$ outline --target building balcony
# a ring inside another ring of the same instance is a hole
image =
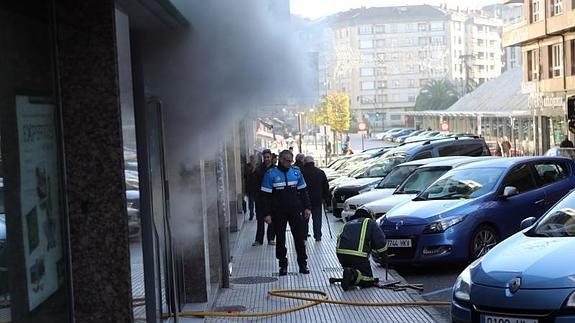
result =
[[[541,39],[549,36],[553,34],[559,34],[575,27],[575,10],[568,10],[560,14],[535,23],[527,23],[526,19],[504,26],[503,31],[503,46],[506,47],[520,45],[530,41]]]
[[[539,92],[562,92],[563,90],[563,80],[562,76],[557,78],[547,79],[539,81]]]

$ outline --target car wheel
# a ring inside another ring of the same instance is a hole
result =
[[[485,225],[481,225],[473,233],[470,245],[470,259],[474,260],[483,256],[499,242],[499,238],[497,233],[491,226]]]

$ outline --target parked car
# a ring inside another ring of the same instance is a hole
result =
[[[490,154],[484,140],[480,138],[447,138],[439,140],[431,140],[401,145],[386,152],[381,158],[393,160],[393,164],[386,164],[386,167],[391,167],[381,171],[378,177],[383,177],[389,173],[393,167],[402,163],[414,160],[425,159],[436,157],[459,156],[481,156]],[[340,218],[346,199],[359,194],[359,191],[368,188],[364,185],[344,188],[340,187],[346,182],[340,182],[335,185],[331,181],[330,186],[330,190],[332,198],[333,215]],[[368,183],[373,187],[376,181]],[[364,176],[362,177],[376,177],[374,176]],[[350,181],[346,184],[352,184]]]
[[[410,134],[410,133],[415,131],[415,129],[403,129],[401,131],[389,134],[390,135],[385,136],[385,140],[392,142],[394,142],[396,138],[402,136]]]
[[[575,160],[575,148],[574,148],[573,148],[551,147],[545,154],[545,156],[553,156],[570,158]]]
[[[523,230],[504,241],[466,268],[458,277],[452,291],[453,295],[451,311],[453,322],[523,322],[527,323],[560,322],[575,322],[575,282],[573,276],[575,265],[575,192],[571,192],[551,209],[533,225],[535,217],[526,218],[521,225]],[[529,211],[522,216],[530,216]]]
[[[462,157],[454,156],[452,157],[442,157],[417,160],[400,164],[391,170],[391,172],[374,187],[374,189],[366,192],[360,191],[358,195],[346,199],[343,206],[342,217],[345,220],[354,214],[357,209],[365,204],[391,196],[404,181],[408,177],[421,166],[432,163],[456,159],[465,159],[471,157]]]
[[[394,155],[404,155],[407,161],[437,157],[454,156],[490,156],[489,150],[484,140],[478,137],[455,137],[453,138],[431,139],[424,141],[415,142],[404,144],[390,150],[383,155],[383,157]]]
[[[502,240],[518,231],[522,220],[529,216],[539,217],[572,188],[575,187],[575,163],[570,159],[553,157],[517,157],[482,161],[459,167],[446,173],[411,201],[394,207],[383,217],[377,220],[388,238],[390,254],[396,254],[390,261],[400,263],[413,263],[459,261],[465,261],[479,258]]]
[[[452,169],[475,162],[483,161],[488,159],[497,158],[488,156],[486,157],[447,157],[428,159],[433,162],[422,165],[416,169],[394,190],[392,194],[387,197],[371,201],[360,206],[376,218],[383,216],[394,207],[403,203],[410,201],[439,178]]]
[[[383,140],[390,141],[391,141],[392,137],[391,136],[400,132],[406,129],[400,128],[394,128],[396,129],[392,129],[386,132],[383,137]]]
[[[419,135],[408,138],[404,141],[406,143],[429,139],[434,137],[440,134],[440,132],[438,131],[425,131],[425,132]]]
[[[418,130],[417,130],[405,135],[399,136],[395,138],[395,142],[399,143],[403,143],[408,138],[416,136],[422,133],[424,131]]]
[[[404,156],[391,156],[374,162],[367,167],[363,172],[355,174],[355,178],[351,178],[345,181],[341,180],[335,184],[333,182],[332,197],[332,204],[333,216],[340,217],[343,210],[345,200],[348,198],[370,190],[376,186],[394,167],[404,162]]]

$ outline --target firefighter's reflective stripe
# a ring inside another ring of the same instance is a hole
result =
[[[336,253],[348,255],[355,256],[363,257],[367,257],[369,255],[365,252],[361,252],[353,250],[336,248]]]
[[[387,251],[387,245],[382,248],[376,250],[377,252],[382,253],[386,251]]]
[[[362,226],[359,239],[358,241],[357,250],[348,249],[340,248],[340,240],[345,224],[342,228],[339,234],[336,248],[336,253],[355,256],[364,257],[368,257],[368,253],[363,251],[365,242],[366,236],[369,220],[367,218],[362,221]]]
[[[368,223],[369,223],[367,218],[363,220],[360,237],[358,244],[358,252],[363,252],[364,245],[365,243],[365,239]]]
[[[374,282],[375,280],[375,278],[373,277],[363,275],[360,270],[355,269],[356,274],[357,272],[357,277],[355,283],[356,285],[360,283],[361,281],[368,282]]]

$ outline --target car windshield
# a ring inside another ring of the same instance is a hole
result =
[[[435,168],[424,168],[416,170],[398,187],[394,194],[418,194],[425,189],[441,176],[451,169],[447,167],[438,168],[434,167]]]
[[[575,236],[575,194],[572,193],[562,200],[541,219],[532,231],[533,235],[547,237],[568,237]]]
[[[350,177],[356,177],[360,176],[369,168],[371,164],[363,164],[352,170],[350,172],[348,175]]]
[[[342,170],[354,170],[357,165],[369,158],[369,156],[365,155],[361,155],[363,156],[356,156],[351,158],[341,165],[340,168]]]
[[[415,165],[406,165],[404,166],[397,166],[380,182],[376,188],[396,188],[419,166]]]
[[[393,156],[382,159],[384,160],[379,161],[372,165],[361,175],[359,177],[365,178],[374,177],[384,177],[396,166],[406,161],[406,157],[402,155]]]
[[[334,161],[326,167],[329,168],[336,169],[342,164],[350,158],[348,157],[343,157],[345,158],[341,158]]]
[[[503,168],[472,168],[460,170],[456,169],[447,173],[421,193],[416,200],[430,200],[453,199],[466,199],[479,197],[491,191],[497,182],[503,172]]]

